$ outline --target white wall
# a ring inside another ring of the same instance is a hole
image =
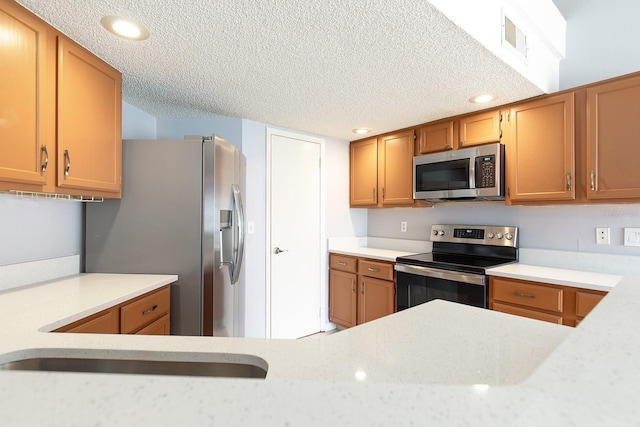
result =
[[[566,59],[560,62],[560,89],[565,89],[633,72],[640,71],[640,53],[638,49],[638,40],[640,40],[640,26],[637,21],[640,16],[640,1],[636,0],[553,0],[567,21]]]

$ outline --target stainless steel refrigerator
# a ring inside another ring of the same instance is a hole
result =
[[[238,336],[238,288],[242,286],[242,266],[245,222],[242,200],[245,172],[245,158],[238,149],[220,137],[187,137],[183,140],[123,140],[122,199],[87,205],[85,212],[85,247],[84,268],[85,272],[177,274],[179,279],[171,288],[171,333],[177,335]]]

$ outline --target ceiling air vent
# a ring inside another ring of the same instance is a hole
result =
[[[503,14],[502,37],[502,44],[526,62],[527,56],[527,35],[519,28],[516,25],[510,18]]]

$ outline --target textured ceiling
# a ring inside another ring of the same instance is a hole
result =
[[[496,57],[424,0],[194,0],[178,1],[154,0],[18,0],[25,6],[122,72],[124,100],[159,118],[211,117],[216,115],[239,117],[347,140],[358,139],[351,129],[362,126],[372,128],[376,134],[486,107],[469,104],[468,98],[486,92],[499,95],[493,106],[541,94],[541,90]],[[138,42],[121,40],[104,30],[98,22],[104,15],[119,15],[129,17],[145,24],[152,35],[147,41]]]

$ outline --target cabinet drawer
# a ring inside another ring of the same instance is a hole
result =
[[[389,263],[379,262],[360,259],[358,267],[358,273],[364,276],[372,277],[390,281],[394,281],[393,268],[393,264]]]
[[[352,257],[343,255],[332,254],[330,256],[330,269],[332,269],[355,273],[357,270],[357,258]]]
[[[534,319],[539,320],[545,321],[558,324],[563,325],[562,316],[545,313],[536,311],[507,305],[498,303],[493,303],[493,310],[501,312]]]
[[[58,329],[54,332],[83,333],[94,333],[117,334],[119,333],[119,312],[117,307],[115,307],[95,314]]]
[[[580,317],[584,317],[599,303],[602,298],[604,298],[604,294],[597,294],[585,292],[578,291],[576,294],[576,316]]]
[[[121,327],[121,333],[132,333],[141,328],[153,322],[168,313],[170,305],[170,290],[168,286],[144,296],[122,307],[120,311]]]
[[[494,300],[526,306],[555,312],[562,313],[563,303],[563,289],[557,288],[531,282],[518,281],[505,279],[495,278],[492,281],[492,294]]]

